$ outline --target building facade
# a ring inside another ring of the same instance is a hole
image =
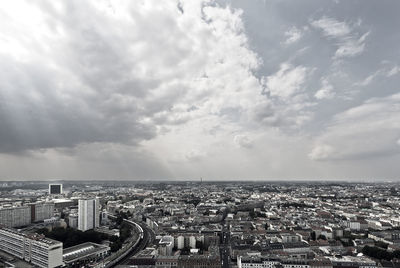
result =
[[[62,184],[49,184],[49,194],[62,194]]]
[[[16,257],[24,260],[38,267],[45,268],[50,268],[61,267],[63,264],[62,257],[63,249],[63,245],[61,242],[49,239],[37,234],[31,235],[24,234],[8,228],[0,228],[0,249]]]
[[[39,203],[29,204],[29,205],[31,208],[31,222],[38,222],[46,220],[44,219],[49,219],[53,217],[54,217],[54,210],[55,206],[54,203],[48,202],[44,202],[46,203]]]
[[[99,211],[99,200],[97,199],[85,199],[83,200],[79,200],[78,205],[78,229],[82,231],[85,231],[99,227],[100,216]]]
[[[8,227],[17,227],[29,225],[31,222],[31,208],[27,206],[23,206],[19,207],[14,207],[4,208],[0,209],[0,225],[2,225]]]
[[[0,208],[0,225],[7,227],[17,227],[26,226],[34,222],[39,222],[54,217],[54,203],[50,202],[43,202],[41,203],[33,203],[22,206],[10,207],[4,208]]]

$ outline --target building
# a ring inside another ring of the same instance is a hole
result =
[[[178,260],[178,268],[220,268],[222,267],[221,262],[219,255],[181,255]]]
[[[55,204],[51,202],[47,202],[45,203],[37,203],[29,204],[29,205],[31,209],[31,222],[38,222],[46,220],[44,219],[49,219],[53,217],[54,217],[54,212]]]
[[[238,256],[237,258],[237,262],[238,268],[271,268],[282,267],[281,262],[280,264],[280,259],[276,258],[271,258],[259,256]]]
[[[174,246],[174,238],[171,236],[164,236],[160,239],[159,244],[158,251],[159,255],[165,256],[169,256],[172,255],[172,251]]]
[[[102,261],[110,252],[110,247],[90,242],[85,243],[81,244],[71,247],[64,249],[63,254],[63,259],[66,267],[83,267],[86,263],[90,263],[92,265],[97,262]]]
[[[103,225],[107,225],[108,221],[108,212],[104,210],[104,211],[101,212],[101,224]]]
[[[158,256],[155,263],[155,267],[158,268],[160,267],[165,268],[177,268],[178,266],[179,256]]]
[[[237,258],[238,268],[295,268],[310,268],[309,261],[304,259],[288,258],[283,258],[283,259],[275,257],[259,256],[238,256]]]
[[[332,257],[328,257],[332,263],[333,268],[354,268],[352,267],[361,268],[376,268],[378,267],[376,262],[369,258],[364,256],[360,257],[350,256],[343,256],[340,258]]]
[[[196,247],[196,237],[194,236],[190,236],[189,239],[189,246],[191,249],[195,249]]]
[[[49,184],[49,194],[62,194],[62,184]]]
[[[69,220],[68,224],[70,228],[72,228],[77,229],[78,227],[78,214],[69,214],[68,220]]]
[[[282,243],[293,243],[300,242],[301,240],[301,236],[297,234],[293,233],[282,233],[280,234],[282,241]]]
[[[173,241],[177,244],[175,245],[178,250],[179,248],[179,250],[184,248],[185,244],[184,243],[185,239],[184,236],[180,235]]]
[[[46,238],[42,235],[35,234],[31,235],[20,233],[13,229],[5,228],[0,228],[0,249],[7,253],[24,260],[38,267],[45,268],[50,268],[61,267],[63,263],[62,259],[63,245],[61,242]]]
[[[78,205],[78,229],[82,231],[85,231],[99,227],[100,216],[99,211],[100,213],[99,206],[99,201],[96,197],[96,199],[89,199],[79,200]]]
[[[324,257],[320,258],[319,258],[312,260],[309,261],[310,268],[333,268],[332,263],[328,258],[322,258]]]
[[[52,199],[52,203],[53,201],[55,205],[55,208],[60,210],[73,206],[77,206],[77,204],[78,200],[64,199]]]
[[[31,208],[27,206],[22,206],[18,207],[12,207],[4,208],[0,209],[0,225],[2,225],[8,227],[19,227],[29,225],[31,222]]]
[[[52,218],[54,215],[54,203],[50,202],[43,203],[39,202],[40,203],[31,203],[26,205],[20,206],[1,208],[0,211],[0,225],[7,227],[17,227],[26,226],[34,222],[38,222],[43,221],[46,219]]]

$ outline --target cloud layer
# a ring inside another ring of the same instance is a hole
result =
[[[370,99],[358,106],[354,107],[336,115],[331,123],[324,132],[317,140],[317,144],[310,153],[310,157],[314,160],[321,160],[358,159],[366,157],[382,156],[400,153],[400,149],[397,143],[400,136],[400,94],[395,94],[387,97]]]
[[[246,2],[202,0],[188,1],[126,1],[9,2],[0,9],[0,178],[23,178],[156,179],[189,178],[230,179],[234,178],[273,179],[362,177],[371,174],[378,177],[393,177],[398,168],[394,163],[400,159],[399,95],[398,90],[400,57],[396,45],[400,38],[393,26],[397,24],[396,4],[386,6],[373,4],[361,12],[356,3],[328,2],[315,11],[320,2],[309,0],[306,5],[289,1],[256,1]],[[374,20],[368,9],[388,18],[386,22]]]

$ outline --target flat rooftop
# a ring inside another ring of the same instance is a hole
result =
[[[54,239],[47,238],[43,235],[35,233],[33,234],[29,234],[23,233],[11,228],[3,227],[0,226],[0,230],[3,230],[8,232],[14,234],[28,238],[32,240],[38,241],[46,244],[50,245],[63,244],[59,241],[53,240]]]
[[[102,252],[109,249],[109,247],[104,245],[94,243],[90,242],[86,242],[78,245],[63,249],[63,260],[66,262],[72,262],[79,259],[83,258],[88,257],[99,252]]]

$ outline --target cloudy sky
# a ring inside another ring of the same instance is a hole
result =
[[[14,0],[0,5],[0,179],[199,179],[342,179],[395,180],[400,178],[400,15],[400,1],[344,0],[329,1],[311,0],[224,0],[218,1],[206,0],[78,1],[26,1]]]

